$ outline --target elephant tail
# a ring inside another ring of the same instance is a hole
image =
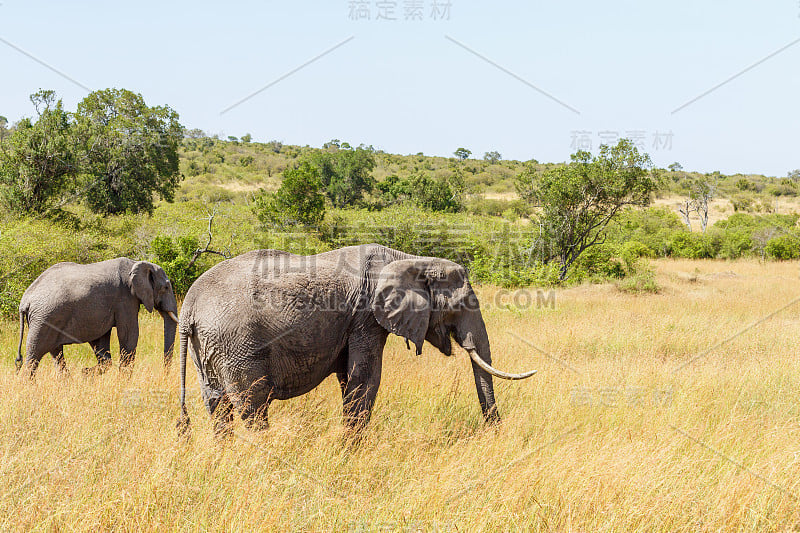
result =
[[[26,317],[27,314],[26,310],[20,309],[19,314],[20,325],[20,329],[18,349],[17,357],[15,360],[16,371],[18,372],[22,366],[23,361],[22,352],[21,352],[24,334],[24,329]]]
[[[176,424],[180,435],[186,437],[190,434],[190,419],[185,405],[186,395],[186,372],[187,356],[188,338],[192,331],[186,331],[181,327],[180,336],[180,374],[181,386],[180,403],[181,413]]]

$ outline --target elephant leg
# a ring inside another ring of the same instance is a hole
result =
[[[63,375],[67,373],[67,369],[63,353],[63,345],[62,345],[53,350],[50,352],[55,364]]]
[[[233,431],[233,404],[225,393],[214,405],[209,407],[213,420],[214,435],[218,438],[226,438],[232,435]]]
[[[361,430],[369,421],[380,383],[381,375],[382,353],[386,338],[385,334],[374,338],[366,338],[355,341],[351,340],[349,344],[347,365],[345,374],[337,373],[343,393],[343,405],[344,423],[352,429]]]
[[[241,408],[241,417],[244,421],[247,428],[253,430],[263,430],[268,428],[268,408],[271,401],[271,397],[272,389],[262,379],[255,382],[248,390],[243,401],[236,401],[237,406]]]
[[[347,383],[348,383],[346,370],[336,372],[337,379],[339,383],[341,392],[343,399],[345,398],[346,394]]]
[[[101,337],[89,343],[97,359],[97,364],[95,367],[85,368],[83,371],[85,375],[101,375],[111,366],[112,362],[110,352],[111,329],[108,332]]]
[[[336,373],[337,379],[339,383],[342,396],[344,398],[346,394],[346,390],[348,379],[347,367],[348,353],[348,346],[345,347],[339,357],[336,368]]]
[[[123,325],[117,324],[117,334],[120,346],[120,369],[124,369],[132,364],[135,358],[138,341],[139,330],[138,326],[138,322],[134,320],[129,324]]]
[[[28,354],[26,358],[25,365],[30,378],[33,379],[35,375],[40,362],[46,352],[42,352],[40,353],[36,351],[28,349],[27,352]]]

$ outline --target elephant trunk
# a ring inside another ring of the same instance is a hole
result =
[[[177,327],[179,320],[177,316],[178,308],[175,295],[170,285],[168,292],[167,290],[155,307],[159,310],[164,322],[164,365],[169,366],[172,360]]]
[[[477,392],[485,420],[489,422],[495,422],[500,420],[495,403],[492,376],[513,380],[525,379],[535,374],[536,370],[518,374],[512,374],[498,370],[492,367],[491,350],[485,324],[479,310],[465,311],[465,316],[456,330],[456,339],[459,343],[470,355]]]
[[[164,337],[164,365],[169,366],[172,359],[177,327],[178,324],[176,314],[170,311],[168,312],[161,311],[160,313],[163,319]]]
[[[473,373],[478,397],[484,418],[489,423],[500,422],[500,416],[497,409],[494,394],[492,373],[487,369],[491,369],[491,351],[485,324],[480,311],[468,311],[466,319],[462,321],[463,327],[459,327],[456,332],[456,340],[471,355]],[[482,361],[482,364],[476,361]]]

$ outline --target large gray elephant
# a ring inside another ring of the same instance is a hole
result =
[[[141,303],[150,312],[159,310],[164,322],[164,360],[166,365],[171,361],[177,325],[177,302],[170,282],[162,268],[149,262],[132,260],[124,257],[85,265],[67,262],[59,263],[48,268],[26,289],[19,306],[20,334],[16,363],[18,371],[23,364],[22,348],[25,320],[28,320],[29,330],[26,345],[26,364],[32,377],[43,356],[49,351],[61,370],[66,369],[63,353],[63,345],[89,342],[97,359],[97,366],[85,371],[101,373],[111,365],[110,340],[112,326],[116,327],[120,346],[120,368],[128,366],[134,359],[139,337],[138,314]]]
[[[463,267],[448,260],[410,255],[376,244],[348,247],[312,256],[301,256],[274,250],[256,250],[222,262],[206,272],[189,289],[180,312],[181,417],[177,424],[182,431],[188,430],[189,420],[185,404],[186,357],[189,345],[208,412],[214,420],[215,431],[223,434],[229,431],[235,408],[248,425],[265,426],[269,402],[305,394],[335,372],[342,389],[345,424],[360,429],[369,419],[380,383],[382,355],[389,331],[414,343],[418,355],[426,340],[446,355],[451,355],[451,336],[470,354],[479,403],[486,421],[499,421],[491,376],[520,380],[536,373],[508,374],[492,368],[488,334],[476,298]]]

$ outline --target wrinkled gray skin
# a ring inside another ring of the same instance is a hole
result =
[[[181,394],[182,414],[177,426],[186,432],[189,422],[185,407],[185,371],[187,347],[195,364],[205,404],[219,435],[229,431],[235,407],[248,426],[265,427],[269,402],[301,395],[318,386],[328,376],[335,373],[341,386],[345,424],[360,429],[369,419],[380,382],[383,349],[390,331],[415,343],[418,355],[426,340],[446,355],[451,355],[451,335],[464,349],[476,351],[484,361],[491,364],[491,353],[486,328],[464,267],[443,259],[414,256],[374,244],[344,248],[313,256],[301,256],[274,250],[256,250],[220,263],[202,275],[187,292],[180,314]],[[499,421],[491,375],[472,362],[477,394],[486,422]]]
[[[66,369],[63,353],[63,345],[89,342],[98,361],[97,366],[84,371],[102,373],[111,365],[110,340],[112,326],[116,327],[120,346],[120,369],[130,365],[134,359],[139,336],[138,315],[140,304],[151,312],[155,309],[162,315],[164,322],[164,360],[167,365],[172,357],[177,324],[167,314],[177,315],[177,305],[171,284],[162,268],[152,263],[141,261],[137,262],[124,257],[86,265],[66,262],[55,264],[42,273],[26,290],[20,302],[20,343],[16,362],[18,371],[23,361],[21,349],[25,320],[28,320],[29,330],[26,345],[26,365],[32,377],[44,355],[49,352],[62,371]]]

